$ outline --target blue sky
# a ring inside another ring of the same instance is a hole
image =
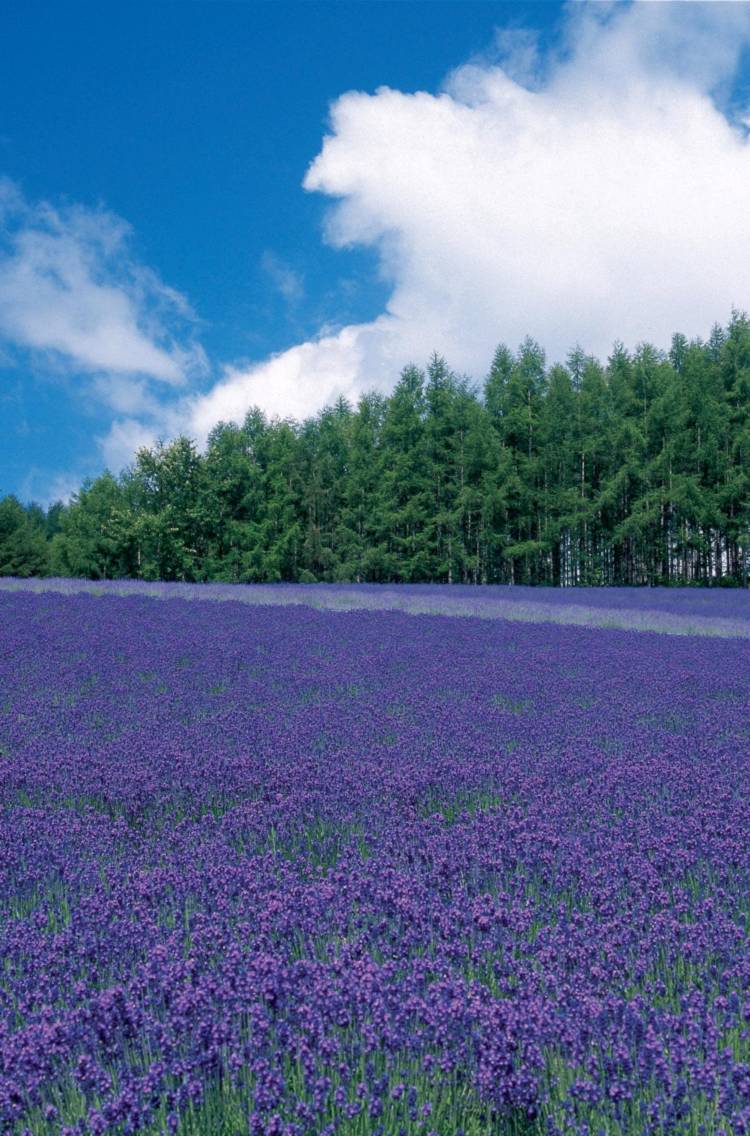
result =
[[[48,502],[108,465],[119,470],[140,444],[184,430],[201,441],[220,418],[239,418],[255,402],[271,413],[303,416],[342,392],[353,400],[369,386],[387,390],[403,364],[440,349],[456,367],[481,379],[495,343],[532,334],[557,358],[575,344],[603,354],[615,335],[664,341],[670,329],[702,336],[735,305],[750,306],[750,225],[745,217],[749,167],[745,125],[747,6],[580,5],[425,2],[271,3],[58,3],[5,6],[0,19],[0,400],[0,491]]]

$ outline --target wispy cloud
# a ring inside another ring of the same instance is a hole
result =
[[[170,411],[165,407],[160,415],[152,415],[149,419],[132,417],[118,418],[111,425],[108,431],[97,439],[105,464],[110,470],[118,472],[130,464],[140,448],[152,446],[159,438],[166,438],[177,431],[179,424],[176,418],[173,423],[174,429],[170,429]]]
[[[51,472],[38,466],[32,466],[28,471],[20,486],[18,496],[23,501],[32,501],[45,507],[60,501],[67,503],[81,487],[85,474],[79,470]]]
[[[275,289],[289,305],[296,305],[302,300],[304,293],[304,284],[302,274],[287,265],[284,260],[271,250],[265,250],[261,260],[261,267]]]
[[[185,383],[195,371],[205,369],[205,357],[192,338],[193,317],[186,300],[133,258],[130,249],[130,229],[122,219],[104,210],[90,210],[77,205],[60,207],[27,201],[17,186],[7,181],[0,183],[0,341],[32,352],[52,365],[100,375],[140,375],[157,382],[177,386]]]

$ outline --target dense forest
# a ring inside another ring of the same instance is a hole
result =
[[[675,334],[668,354],[642,343],[632,354],[617,343],[606,365],[576,349],[563,365],[547,366],[541,346],[527,338],[516,353],[499,346],[481,390],[434,355],[425,370],[405,366],[390,397],[368,393],[354,409],[343,399],[307,421],[269,420],[255,409],[241,425],[217,424],[203,453],[186,437],[140,451],[130,469],[85,483],[68,505],[23,505],[11,496],[0,501],[0,574],[146,578],[171,580],[531,583],[554,585],[747,584],[750,570],[750,319],[735,311],[726,329],[716,325],[706,343]]]

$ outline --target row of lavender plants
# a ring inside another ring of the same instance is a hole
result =
[[[0,593],[0,1128],[7,1134],[179,1133],[185,1136],[427,1136],[679,1134],[740,1136],[750,1131],[750,714],[747,642],[467,618],[154,599],[13,591]]]
[[[0,591],[54,591],[62,594],[147,595],[157,598],[232,600],[254,605],[302,605],[331,610],[394,610],[417,614],[465,615],[528,622],[549,622],[596,627],[609,627],[674,634],[750,638],[750,590],[681,588],[557,588],[495,585],[485,586],[464,585],[284,584],[239,585],[150,582],[139,580],[92,580],[61,578],[0,578]]]

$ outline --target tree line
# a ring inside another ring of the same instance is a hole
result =
[[[481,389],[435,354],[424,369],[406,365],[390,396],[367,393],[354,408],[344,398],[305,421],[270,419],[253,409],[241,424],[221,423],[214,428],[202,453],[187,436],[140,450],[133,464],[118,476],[107,472],[83,485],[68,504],[24,506],[12,496],[0,500],[0,574],[238,582],[297,581],[516,583],[554,585],[748,584],[750,564],[750,319],[735,311],[726,327],[715,325],[707,342],[675,334],[668,353],[643,343],[630,353],[618,342],[605,365],[576,348],[563,363],[548,367],[541,346],[528,337],[516,352],[498,346]]]

